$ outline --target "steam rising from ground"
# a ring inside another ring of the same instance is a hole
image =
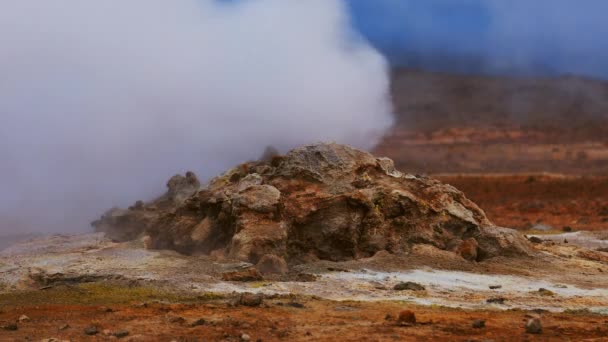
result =
[[[147,199],[162,191],[162,184],[173,174],[192,169],[205,178],[242,161],[259,156],[266,145],[274,145],[284,150],[295,145],[322,140],[332,140],[369,148],[391,123],[386,65],[382,57],[351,30],[346,9],[339,0],[262,0],[220,4],[212,0],[106,0],[102,1],[60,0],[52,1],[20,0],[0,2],[0,189],[0,234],[24,231],[81,231],[87,229],[88,222],[113,205],[126,205],[138,199]]]

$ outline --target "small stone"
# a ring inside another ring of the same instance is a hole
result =
[[[204,325],[206,324],[206,320],[204,319],[198,319],[194,321],[189,325],[192,327],[194,327]]]
[[[104,329],[102,332],[102,334],[106,336],[109,336],[113,333],[108,329]]]
[[[476,329],[480,329],[485,328],[485,320],[474,320],[472,324],[472,327]]]
[[[393,289],[399,291],[407,290],[412,291],[424,291],[425,287],[417,283],[411,282],[403,282],[396,284]]]
[[[67,324],[65,324],[61,326],[60,325],[59,330],[61,330],[61,331],[69,329],[71,327]]]
[[[263,294],[259,294],[243,293],[240,297],[238,303],[245,306],[256,307],[260,306],[263,302],[264,297]]]
[[[554,296],[555,294],[555,293],[547,289],[543,288],[539,288],[538,293],[543,296]]]
[[[240,338],[241,338],[242,341],[250,341],[251,337],[247,334],[242,334]]]
[[[493,297],[495,298],[490,298],[486,300],[487,303],[496,304],[505,304],[503,303],[507,300],[503,297]]]
[[[408,310],[405,310],[401,312],[400,313],[397,320],[397,324],[403,326],[412,325],[416,324],[416,319],[415,315],[412,311]]]
[[[1,326],[2,329],[8,331],[16,331],[18,330],[18,326],[15,324],[9,324]]]
[[[31,322],[31,320],[28,316],[24,315],[23,315],[18,318],[18,322],[22,323],[27,322]]]
[[[542,332],[542,327],[541,322],[539,318],[532,318],[527,321],[525,328],[526,333],[533,334],[541,334]]]
[[[490,285],[489,288],[490,289],[494,290],[497,289],[501,289],[502,287],[502,285]]]
[[[98,328],[94,326],[90,326],[84,329],[84,331],[85,334],[90,336],[98,334],[99,332]]]
[[[125,330],[120,330],[115,332],[111,335],[113,336],[120,339],[121,338],[127,337],[129,334],[129,332]]]
[[[543,242],[543,240],[538,237],[534,236],[530,236],[529,238],[528,236],[528,240],[532,243],[535,244],[539,244]]]
[[[103,306],[98,309],[102,312],[110,313],[113,312],[113,309],[110,308],[105,306]]]

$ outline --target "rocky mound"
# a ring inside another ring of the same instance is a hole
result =
[[[468,260],[477,261],[501,255],[509,256],[530,254],[530,249],[525,238],[513,230],[496,227],[489,221],[482,210],[453,187],[430,178],[405,174],[396,170],[391,159],[374,157],[370,154],[347,146],[335,144],[316,144],[295,149],[284,156],[269,156],[261,161],[245,163],[212,180],[202,188],[193,173],[174,177],[169,181],[167,194],[149,203],[139,202],[127,210],[113,209],[93,224],[97,231],[105,232],[112,239],[123,241],[144,235],[144,241],[149,248],[174,250],[188,254],[212,254],[247,261],[268,269],[284,269],[285,262],[296,263],[321,259],[339,261],[373,256],[376,252],[407,253],[415,244],[426,244],[455,253]]]

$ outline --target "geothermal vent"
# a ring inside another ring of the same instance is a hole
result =
[[[138,202],[128,209],[112,209],[92,224],[99,231],[104,232],[113,240],[126,241],[143,236],[148,247],[158,249],[169,249],[188,254],[213,254],[255,263],[264,262],[267,258],[295,263],[318,259],[339,261],[373,256],[376,252],[407,253],[415,244],[427,244],[443,250],[451,251],[470,261],[478,261],[500,255],[521,255],[530,253],[527,241],[515,231],[494,226],[487,218],[482,210],[453,187],[430,178],[404,174],[396,170],[391,159],[374,157],[370,154],[347,146],[335,144],[316,144],[295,149],[284,156],[270,156],[260,161],[245,163],[210,181],[208,185],[202,187],[194,174],[173,177],[168,183],[168,193],[149,203]]]

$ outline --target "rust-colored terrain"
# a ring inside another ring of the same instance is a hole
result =
[[[0,312],[0,320],[13,320],[26,312],[31,321],[19,325],[19,331],[0,333],[0,341],[38,341],[54,336],[61,336],[62,340],[81,341],[104,341],[119,340],[111,334],[125,330],[130,334],[121,340],[136,341],[358,341],[480,341],[486,340],[503,341],[605,341],[608,334],[608,321],[606,317],[582,312],[551,314],[544,314],[543,319],[545,333],[538,335],[526,334],[523,326],[525,321],[536,314],[520,311],[491,312],[405,305],[393,302],[334,302],[321,300],[296,298],[278,298],[269,301],[264,308],[234,308],[219,300],[186,304],[151,304],[146,307],[121,304],[108,306],[104,305],[52,305],[9,307]],[[415,311],[417,325],[398,324],[398,314],[405,310]],[[94,325],[100,332],[95,336],[86,336],[83,330]],[[471,323],[477,320],[485,320],[485,328],[474,328]],[[192,326],[198,319],[205,319],[200,325]]]

